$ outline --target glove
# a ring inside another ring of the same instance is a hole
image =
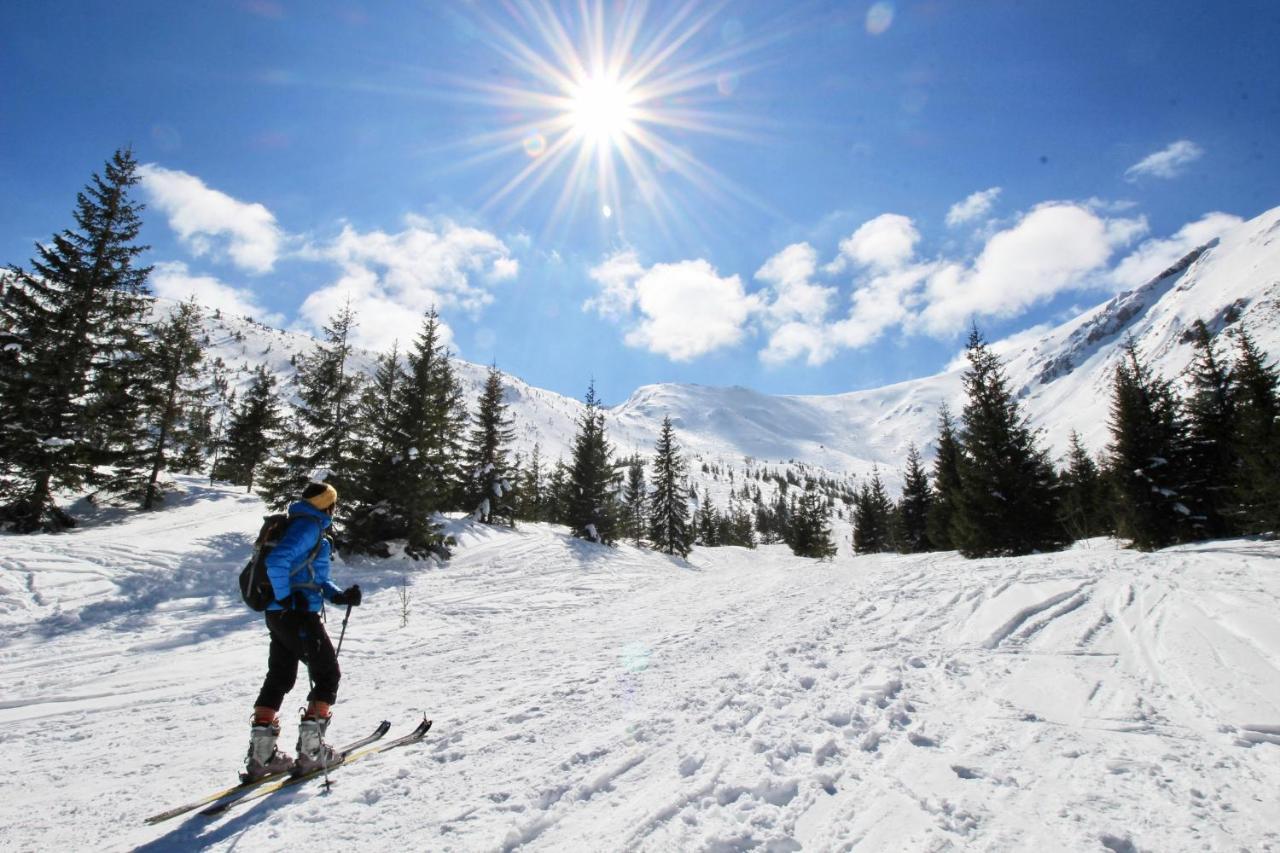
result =
[[[360,606],[362,599],[362,593],[359,585],[353,585],[334,595],[331,601],[335,604],[340,605]]]

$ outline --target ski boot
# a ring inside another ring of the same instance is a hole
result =
[[[281,729],[279,720],[275,719],[268,723],[255,719],[251,725],[251,735],[245,770],[240,773],[242,783],[250,783],[269,775],[285,772],[293,766],[293,759],[288,755],[279,751],[276,746]]]
[[[304,716],[300,722],[297,746],[298,755],[292,768],[293,775],[302,775],[317,770],[336,766],[342,762],[342,755],[324,741],[324,736],[331,720],[330,716],[320,717]]]

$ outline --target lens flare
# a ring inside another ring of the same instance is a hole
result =
[[[865,26],[868,33],[876,36],[881,35],[889,29],[893,22],[895,11],[893,3],[885,1],[877,2],[870,7],[867,13]]]
[[[522,145],[525,152],[529,157],[534,158],[541,156],[545,151],[547,146],[546,139],[541,133],[533,132],[524,137]]]

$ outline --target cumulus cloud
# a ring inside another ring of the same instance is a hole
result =
[[[1203,156],[1204,150],[1197,144],[1189,140],[1178,140],[1161,150],[1149,155],[1126,170],[1125,176],[1128,181],[1133,182],[1143,177],[1152,177],[1168,179],[1174,178],[1182,174],[1186,166]]]
[[[825,317],[836,294],[835,288],[819,285],[812,281],[818,266],[817,251],[807,243],[791,244],[766,261],[755,274],[756,278],[772,288],[773,296],[767,309],[775,322],[784,323],[795,321],[810,323],[819,322]]]
[[[919,325],[927,332],[940,335],[954,332],[974,316],[1012,317],[1065,291],[1090,286],[1090,278],[1103,269],[1117,247],[1145,230],[1145,222],[1111,223],[1082,205],[1066,203],[1049,203],[1032,210],[1013,226],[992,236],[971,266],[954,262],[945,264],[930,276],[925,293],[926,306],[918,316]]]
[[[952,205],[946,216],[946,223],[948,227],[955,227],[978,219],[989,213],[1002,190],[999,186],[973,193],[962,201]]]
[[[1109,277],[1118,290],[1132,289],[1143,285],[1168,268],[1194,249],[1204,245],[1243,221],[1240,217],[1222,212],[1210,212],[1200,219],[1186,224],[1171,237],[1144,241],[1115,267]]]
[[[193,274],[184,262],[162,262],[154,265],[147,283],[158,297],[182,301],[192,298],[203,307],[236,317],[246,316],[273,325],[284,325],[283,317],[262,307],[255,294],[250,290],[229,285],[212,276]]]
[[[519,264],[503,241],[492,233],[446,220],[433,221],[409,215],[402,230],[391,234],[380,230],[361,232],[347,225],[332,242],[308,248],[302,256],[336,263],[342,272],[333,283],[309,295],[299,313],[315,328],[348,299],[363,320],[357,342],[372,348],[385,348],[393,339],[406,343],[415,337],[426,310],[433,307],[442,312],[453,307],[474,313],[493,302],[493,287],[518,275]]]
[[[195,256],[224,255],[236,266],[251,273],[260,274],[271,271],[280,255],[284,236],[272,213],[262,204],[243,202],[210,187],[197,177],[181,171],[167,169],[155,164],[145,164],[138,169],[143,187],[153,206],[165,214],[170,226]]]
[[[883,214],[861,225],[851,236],[841,241],[839,245],[840,254],[836,261],[826,267],[828,272],[838,273],[852,265],[887,270],[897,269],[911,259],[921,235],[910,218],[899,214]]]
[[[613,255],[589,272],[601,288],[601,294],[585,303],[583,307],[627,323],[626,344],[668,357],[674,361],[685,361],[737,344],[744,338],[750,317],[759,310],[759,299],[747,294],[738,275],[722,276],[707,261],[699,259],[643,267],[631,251]]]

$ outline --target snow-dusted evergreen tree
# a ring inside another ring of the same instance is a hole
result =
[[[1235,438],[1237,431],[1235,400],[1231,392],[1232,378],[1230,366],[1219,354],[1213,338],[1203,321],[1197,320],[1191,328],[1195,352],[1187,373],[1190,383],[1190,393],[1185,405],[1189,441],[1187,475],[1184,487],[1188,506],[1192,511],[1191,522],[1201,536],[1216,538],[1236,532],[1232,510],[1241,463],[1236,453]]]
[[[510,526],[514,524],[515,512],[512,502],[512,485],[507,455],[509,447],[514,438],[513,423],[503,397],[502,373],[495,366],[490,367],[474,414],[465,459],[464,509],[473,513],[477,520],[487,523],[502,522]]]
[[[820,559],[828,559],[834,557],[837,549],[831,534],[829,510],[825,499],[815,491],[804,491],[796,502],[794,511],[790,513],[791,517],[789,543],[794,553],[798,556]]]
[[[1083,444],[1077,432],[1072,429],[1066,463],[1061,478],[1062,493],[1061,514],[1063,526],[1069,538],[1075,540],[1103,535],[1108,532],[1108,495],[1099,468]]]
[[[211,429],[209,448],[212,454],[210,469],[210,482],[213,483],[213,472],[217,469],[221,455],[225,448],[227,431],[236,405],[236,393],[230,382],[228,371],[225,364],[220,356],[216,356],[209,365],[210,377],[211,401],[214,407],[210,420]]]
[[[687,468],[674,434],[671,417],[664,418],[655,449],[649,511],[649,538],[656,550],[683,557],[689,553],[692,543],[689,527],[688,494],[686,484]]]
[[[618,485],[612,458],[612,449],[606,437],[604,412],[591,382],[585,399],[586,407],[578,422],[570,468],[567,522],[575,537],[611,545],[616,536],[618,510],[615,492]]]
[[[644,460],[638,453],[626,463],[627,477],[623,492],[622,505],[622,535],[633,542],[636,547],[641,547],[647,530],[648,511],[647,504],[647,486],[644,474]]]
[[[873,474],[870,481],[864,481],[855,499],[854,512],[854,533],[853,537],[854,551],[860,554],[885,552],[891,550],[891,533],[892,507],[877,468],[873,468]]]
[[[12,267],[0,309],[0,324],[8,354],[0,371],[0,405],[7,413],[0,454],[9,473],[6,517],[17,531],[55,530],[73,525],[75,520],[54,504],[53,491],[100,483],[95,465],[116,461],[135,464],[139,447],[120,445],[121,438],[136,440],[137,384],[121,372],[137,365],[137,354],[129,348],[139,346],[149,267],[135,266],[136,258],[149,247],[134,243],[140,231],[142,206],[131,199],[129,190],[139,181],[131,150],[119,149],[77,197],[74,228],[55,234],[48,244],[40,244],[28,270]],[[116,394],[121,412],[105,411],[104,399]]]
[[[160,499],[158,484],[161,472],[169,468],[173,460],[175,447],[181,448],[185,439],[183,429],[189,425],[192,414],[200,409],[209,390],[202,384],[201,367],[203,352],[198,336],[202,313],[194,301],[182,302],[170,316],[155,323],[151,328],[150,359],[146,366],[146,386],[149,390],[144,402],[143,421],[150,435],[150,471],[143,500],[143,509],[152,509]]]
[[[545,493],[545,509],[546,519],[551,522],[557,524],[569,525],[572,484],[571,469],[564,459],[560,458],[553,467],[549,476]]]
[[[1236,415],[1235,452],[1241,463],[1237,475],[1233,513],[1239,527],[1246,533],[1280,532],[1280,389],[1280,374],[1275,365],[1269,364],[1246,330],[1242,329],[1237,332],[1237,349],[1231,384],[1231,395]]]
[[[416,558],[432,555],[448,557],[448,549],[433,518],[434,514],[451,508],[458,500],[461,481],[461,445],[467,413],[462,401],[462,391],[440,336],[439,314],[433,309],[428,312],[414,350],[408,354],[407,381],[400,385],[396,408],[398,421],[395,431],[399,461],[399,490],[389,497],[408,525],[406,553]]]
[[[388,555],[387,541],[407,538],[408,524],[403,504],[395,498],[402,484],[401,466],[404,462],[397,431],[400,419],[397,407],[401,385],[407,381],[398,350],[393,346],[392,350],[379,357],[373,375],[362,391],[355,412],[354,463],[350,486],[345,494],[340,494],[339,511],[343,520],[342,543],[347,549],[360,553]]]
[[[527,462],[519,465],[515,495],[518,520],[537,522],[548,521],[545,473],[539,444],[535,443]]]
[[[937,454],[934,461],[932,498],[928,512],[927,527],[928,538],[933,550],[950,550],[955,547],[951,534],[951,526],[955,511],[955,506],[961,487],[960,460],[960,449],[954,421],[948,407],[944,404],[940,407],[937,446]]]
[[[753,513],[750,506],[742,500],[734,497],[731,492],[728,511],[725,518],[726,524],[722,544],[750,548],[754,549],[757,545],[753,521]]]
[[[967,557],[1018,555],[1061,548],[1067,542],[1058,520],[1059,493],[1053,466],[1006,381],[1001,363],[975,327],[968,341],[969,368],[964,375],[966,398],[959,435],[961,484],[951,525],[952,543]]]
[[[1109,423],[1112,439],[1108,449],[1108,466],[1116,497],[1115,509],[1117,533],[1142,550],[1154,550],[1189,538],[1192,531],[1189,521],[1191,510],[1185,505],[1182,493],[1187,457],[1186,426],[1179,402],[1168,381],[1155,375],[1139,358],[1133,340],[1125,343],[1123,361],[1116,367]]]
[[[261,364],[255,369],[252,384],[242,395],[228,427],[224,451],[215,474],[216,478],[247,487],[245,491],[251,491],[262,466],[279,450],[281,420],[280,402],[276,388],[276,378]]]
[[[909,448],[900,501],[895,509],[896,523],[896,548],[903,553],[917,553],[933,550],[928,533],[928,519],[933,499],[933,495],[916,446],[912,443]]]
[[[296,390],[295,401],[285,422],[280,459],[264,474],[263,491],[268,502],[282,508],[294,500],[308,483],[318,477],[330,484],[344,497],[350,489],[355,461],[356,412],[362,381],[361,374],[351,366],[356,316],[348,304],[331,317],[323,330],[324,337],[312,351],[298,357],[292,383]]]

